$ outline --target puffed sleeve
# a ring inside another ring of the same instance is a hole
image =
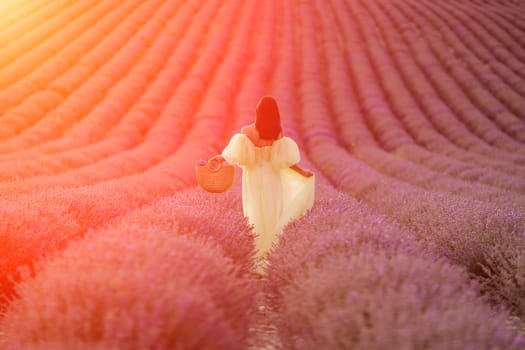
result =
[[[272,146],[271,154],[271,158],[272,164],[274,168],[279,169],[287,168],[299,162],[300,160],[300,156],[299,149],[296,143],[291,138],[287,137],[282,137],[282,138],[274,142]]]
[[[236,164],[240,166],[250,166],[254,164],[255,158],[255,152],[253,148],[253,145],[246,135],[239,133],[233,136],[228,144],[221,154],[229,163]]]

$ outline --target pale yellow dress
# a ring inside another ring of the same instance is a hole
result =
[[[255,241],[258,257],[264,256],[271,247],[287,223],[303,215],[312,207],[314,199],[315,176],[305,177],[289,168],[300,161],[300,154],[297,144],[290,137],[283,137],[273,142],[271,146],[257,147],[245,134],[239,133],[234,135],[221,155],[229,162],[238,165],[243,169],[242,182],[242,193],[243,213],[253,227],[256,237]]]

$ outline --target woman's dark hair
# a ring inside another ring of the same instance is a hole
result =
[[[281,127],[280,116],[278,108],[277,103],[273,97],[267,96],[263,96],[259,101],[256,107],[256,117],[255,126],[261,138],[271,140],[276,140],[281,132]]]

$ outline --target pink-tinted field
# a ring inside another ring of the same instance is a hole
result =
[[[0,4],[0,349],[525,349],[525,2],[509,0],[264,0],[97,0],[1,0]],[[267,273],[263,278],[253,273],[254,236],[242,215],[239,172],[232,190],[215,196],[196,187],[194,164],[220,152],[234,133],[253,120],[257,100],[268,93],[279,102],[285,134],[297,142],[302,152],[301,166],[317,173],[316,202],[308,215],[288,225],[269,256]]]

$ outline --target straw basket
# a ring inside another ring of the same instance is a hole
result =
[[[227,191],[232,186],[234,178],[235,170],[234,166],[222,160],[219,156],[211,157],[207,162],[201,161],[196,167],[196,178],[199,185],[206,191],[214,193],[221,193]]]

